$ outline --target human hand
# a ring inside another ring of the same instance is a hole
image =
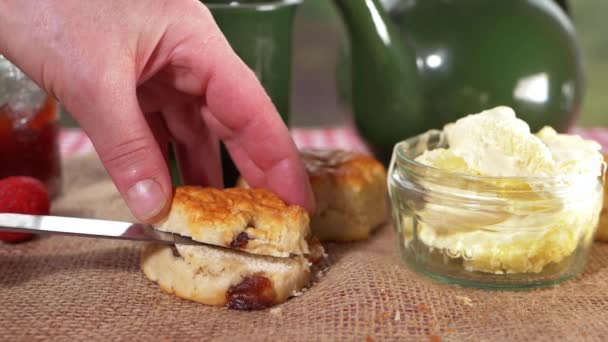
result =
[[[0,51],[50,94],[59,100],[78,122],[91,139],[106,169],[134,215],[142,221],[154,221],[165,213],[172,193],[171,182],[166,160],[166,147],[169,141],[175,142],[183,178],[186,183],[222,187],[222,177],[218,138],[224,142],[240,172],[252,187],[268,187],[289,203],[302,205],[310,211],[314,209],[314,201],[305,171],[286,127],[252,71],[234,53],[205,6],[196,0],[115,0],[93,1],[69,0],[0,0]]]

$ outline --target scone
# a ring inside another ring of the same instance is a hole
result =
[[[302,150],[301,155],[309,176],[317,204],[317,210],[311,218],[311,227],[313,234],[323,241],[350,241],[367,239],[372,231],[387,219],[388,213],[386,171],[383,165],[373,158],[359,153],[340,150]]]
[[[608,241],[608,181],[604,181],[604,189],[603,208],[601,213],[598,227],[595,239],[601,241]],[[608,155],[604,155],[604,160],[608,163]]]
[[[183,186],[176,189],[169,214],[164,220],[154,226],[158,230],[180,234],[207,244],[242,250],[250,253],[283,257],[310,253],[306,241],[310,237],[309,218],[303,207],[287,205],[271,191],[259,189],[255,191],[239,188],[232,188],[223,190],[190,186]]]
[[[220,190],[208,188],[185,186],[176,188],[169,214],[166,219],[156,225],[160,230],[177,233],[205,243],[199,246],[181,245],[174,246],[150,244],[143,249],[141,260],[141,267],[145,275],[151,280],[158,283],[161,289],[182,298],[209,305],[222,306],[242,310],[258,310],[282,303],[308,285],[311,280],[310,266],[324,258],[323,246],[310,235],[308,215],[303,208],[287,205],[270,191],[258,189],[230,189]]]
[[[300,151],[301,157],[307,170],[317,205],[317,209],[310,222],[312,233],[322,241],[353,241],[367,239],[373,230],[386,221],[388,214],[388,206],[386,176],[386,171],[383,165],[373,158],[359,153],[341,150],[317,150],[309,149]],[[246,182],[241,178],[237,184],[242,187],[247,187]]]

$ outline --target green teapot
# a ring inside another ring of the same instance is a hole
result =
[[[344,100],[351,101],[356,127],[382,161],[388,161],[394,144],[403,139],[433,128],[438,128],[465,115],[500,105],[508,105],[536,131],[546,124],[563,131],[574,121],[581,104],[583,89],[583,68],[574,28],[565,11],[565,2],[558,3],[550,0],[334,0],[344,19],[349,33],[350,45],[345,48],[343,61],[338,67],[338,75]]]

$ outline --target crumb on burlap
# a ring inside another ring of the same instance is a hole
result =
[[[474,305],[472,299],[466,296],[456,296],[456,298],[462,301],[464,305],[468,306],[472,306]]]

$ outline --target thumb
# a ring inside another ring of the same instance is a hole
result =
[[[104,166],[133,214],[138,220],[148,222],[154,221],[161,217],[166,211],[172,191],[169,172],[162,152],[139,106],[136,96],[136,88],[134,80],[126,80],[124,75],[129,73],[122,73],[122,77],[105,78],[72,88],[75,94],[70,94],[66,107],[89,136]]]

